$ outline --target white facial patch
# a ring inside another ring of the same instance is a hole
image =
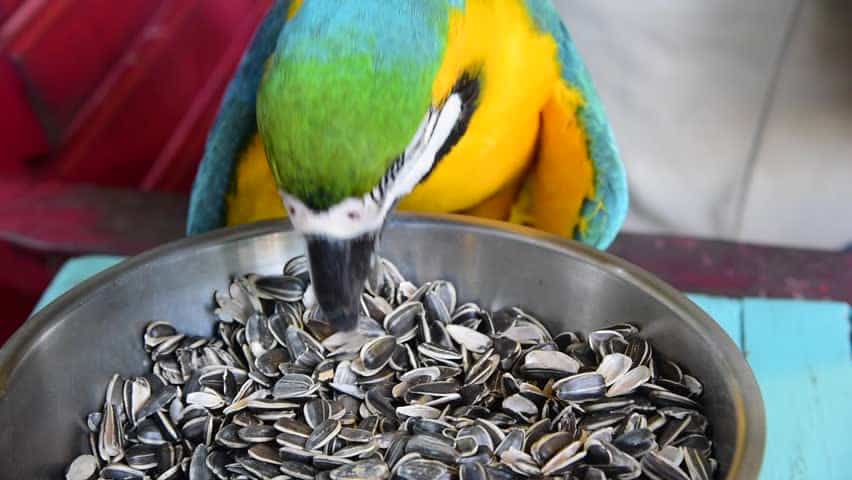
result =
[[[387,215],[397,200],[410,193],[433,167],[438,152],[452,132],[462,113],[462,98],[457,94],[451,94],[439,110],[430,109],[403,155],[401,162],[392,178],[386,175],[382,182],[384,188],[377,186],[374,190],[359,198],[348,198],[324,211],[314,211],[297,198],[290,195],[283,191],[279,192],[287,208],[289,217],[295,228],[302,233],[320,235],[342,239],[354,238],[380,229]]]

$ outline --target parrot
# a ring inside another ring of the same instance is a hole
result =
[[[288,218],[305,243],[314,297],[333,329],[346,332],[356,326],[363,287],[376,258],[379,239],[391,213],[397,210],[470,215],[525,225],[605,250],[623,224],[628,207],[626,175],[610,124],[590,76],[562,20],[549,0],[276,0],[262,20],[228,84],[207,141],[191,195],[187,232],[192,235],[216,228],[274,218]]]

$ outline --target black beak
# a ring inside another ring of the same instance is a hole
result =
[[[370,233],[351,239],[336,239],[323,236],[306,236],[308,257],[311,271],[311,280],[318,303],[330,325],[337,331],[348,331],[354,329],[357,323],[361,296],[368,275],[371,270],[376,238],[375,234]]]

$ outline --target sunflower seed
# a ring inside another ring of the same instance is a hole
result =
[[[237,433],[240,439],[251,444],[271,442],[275,440],[277,433],[273,427],[266,425],[251,425],[239,429]]]
[[[619,353],[612,353],[603,357],[601,362],[596,371],[604,377],[606,387],[610,386],[630,370],[633,361],[626,355]]]
[[[550,460],[543,465],[541,471],[545,475],[556,475],[565,472],[585,458],[587,452],[581,450],[583,444],[579,441],[575,441],[568,445],[557,453],[552,456]]]
[[[558,398],[567,401],[576,401],[597,399],[603,396],[605,392],[605,381],[603,376],[597,373],[590,372],[573,375],[558,381],[553,384],[553,388]]]
[[[651,375],[650,369],[643,365],[641,365],[615,378],[613,382],[606,393],[606,397],[615,397],[631,393],[637,388],[642,385],[650,379]]]
[[[145,478],[145,473],[122,464],[110,464],[101,469],[99,473],[101,478],[105,480],[133,480],[137,479],[141,480]]]
[[[281,462],[280,468],[279,466],[281,472],[288,477],[303,480],[312,480],[315,476],[315,471],[313,467],[302,462],[290,461]]]
[[[389,335],[376,338],[370,341],[363,346],[360,353],[360,358],[366,370],[371,371],[376,371],[382,369],[389,362],[398,342],[395,337]]]
[[[690,477],[676,465],[666,458],[655,452],[651,452],[642,457],[641,466],[642,472],[652,480],[690,480]]]
[[[275,465],[279,465],[282,463],[277,449],[267,444],[260,444],[250,447],[247,451],[248,455],[252,458],[259,461]]]
[[[559,452],[572,443],[573,439],[573,434],[566,432],[555,432],[544,436],[531,445],[529,450],[533,458],[538,464],[543,465],[547,463],[555,454]]]
[[[450,337],[458,346],[466,348],[470,352],[481,354],[490,349],[493,343],[489,337],[471,328],[460,325],[453,325],[451,324],[446,326],[446,330]]]
[[[526,477],[529,476],[537,476],[542,472],[532,457],[528,454],[515,449],[510,449],[500,454],[500,460],[513,471]]]
[[[405,461],[401,460],[398,464],[395,470],[395,477],[401,480],[450,480],[452,477],[452,472],[447,464],[434,460],[422,458],[412,458]]]
[[[88,480],[94,477],[99,467],[97,459],[92,455],[81,455],[71,462],[66,472],[66,480]]]
[[[340,431],[342,427],[340,421],[330,419],[323,422],[316,427],[308,437],[305,444],[305,448],[308,450],[316,450],[321,448],[333,439]]]

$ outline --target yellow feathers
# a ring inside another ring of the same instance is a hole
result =
[[[586,136],[578,124],[575,113],[582,100],[577,92],[568,89],[563,82],[558,82],[554,87],[552,96],[545,105],[542,114],[542,124],[539,136],[539,152],[532,185],[532,213],[536,227],[562,236],[571,237],[580,218],[580,209],[585,199],[594,197],[594,173],[592,163],[588,156]]]
[[[233,188],[227,199],[227,225],[235,225],[276,218],[285,217],[285,211],[273,179],[270,168],[267,162],[262,143],[258,135],[255,135],[237,163]]]
[[[465,11],[454,11],[450,18],[447,50],[433,87],[433,98],[436,104],[446,97],[459,77],[466,72],[478,73],[482,83],[478,105],[464,136],[450,153],[441,161],[427,181],[420,185],[399,204],[401,208],[423,211],[453,212],[470,209],[489,198],[508,183],[519,179],[534,156],[541,109],[559,78],[556,45],[552,38],[536,30],[522,3],[516,0],[467,0]]]
[[[302,6],[303,0],[291,0],[290,4],[287,11],[287,19],[289,20],[295,16],[295,15]]]

